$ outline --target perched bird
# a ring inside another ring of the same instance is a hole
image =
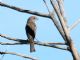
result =
[[[35,20],[38,18],[36,16],[32,16],[28,18],[26,26],[25,25],[26,34],[30,43],[30,52],[35,52],[34,41],[35,36],[36,32],[36,27]]]

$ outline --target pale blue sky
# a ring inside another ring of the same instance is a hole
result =
[[[27,39],[25,32],[25,25],[27,20],[30,15],[31,17],[31,14],[27,14],[15,11],[16,10],[10,10],[12,9],[1,7],[0,5],[0,33],[9,35],[11,37],[19,38],[23,39]],[[35,46],[36,50],[36,52],[34,53],[30,53],[29,50],[29,45],[25,45],[5,46],[0,45],[0,51],[4,51],[3,50],[5,51],[7,49],[9,51],[13,52],[24,53],[31,56],[39,58],[39,60],[72,60],[72,57],[70,53],[69,52],[57,49],[48,47],[38,46],[37,45]],[[48,42],[63,42],[63,40],[59,33],[58,32],[54,25],[50,19],[37,16],[39,20],[37,22],[36,20],[37,28],[37,32],[36,37],[39,41]],[[28,9],[41,12],[43,13],[47,13],[47,10],[43,2],[43,0],[23,0],[25,1],[21,0],[3,0],[1,1],[10,5],[12,5],[26,9]],[[64,6],[65,4],[65,10],[66,16],[68,20],[68,24],[69,26],[76,20],[80,17],[80,7],[79,9],[80,4],[80,0],[65,0],[64,3],[65,1]],[[78,26],[71,31],[71,36],[74,41],[75,46],[78,50],[80,53],[80,42],[79,38],[80,34],[79,31],[80,33],[80,23]],[[29,59],[24,59],[20,57],[12,55],[5,55],[3,60],[27,60]],[[0,41],[6,42],[7,40],[3,38],[0,38]],[[49,7],[52,7],[50,5],[49,3]],[[7,41],[10,42],[12,41]],[[53,8],[49,8],[51,9]],[[0,56],[1,58],[1,54]]]

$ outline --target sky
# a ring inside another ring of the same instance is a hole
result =
[[[0,32],[1,34],[5,34],[11,37],[25,39],[27,39],[27,37],[25,33],[25,25],[27,21],[28,17],[32,16],[31,14],[18,12],[14,10],[8,8],[2,7],[0,5]],[[0,45],[0,51],[5,51],[7,48],[7,51],[20,53],[35,57],[39,59],[40,60],[52,60],[50,59],[57,60],[72,60],[72,57],[70,52],[66,51],[53,48],[41,46],[35,45],[36,51],[37,52],[31,53],[29,51],[29,45],[15,45],[11,46],[13,45],[8,46],[4,45]],[[42,17],[37,16],[38,18],[37,22],[36,20],[37,29],[36,38],[38,41],[45,42],[64,42],[62,37],[60,35],[58,31],[53,23],[50,19]],[[26,9],[34,11],[36,11],[44,13],[48,13],[47,9],[46,8],[44,2],[43,4],[43,0],[23,0],[25,1],[21,0],[0,0],[0,1],[8,4],[11,5]],[[66,0],[64,1],[65,13],[66,17],[68,21],[68,26],[71,26],[76,20],[80,18],[80,7],[79,9],[80,4],[80,0]],[[72,39],[73,39],[74,44],[78,51],[79,53],[80,51],[80,45],[79,41],[80,43],[79,37],[80,39],[79,35],[80,37],[79,31],[80,33],[80,24],[79,24],[72,30],[71,30],[70,34]],[[13,58],[14,58],[13,60],[25,60],[27,59],[23,58],[13,55],[5,55],[3,59],[4,60],[11,60]],[[3,42],[12,42],[14,41],[9,41],[5,39],[0,37],[0,41]],[[49,8],[51,9],[52,12],[51,4],[50,6],[49,0],[47,0],[47,3],[49,4]],[[0,55],[0,59],[1,57],[3,55]],[[28,58],[27,60],[29,60]]]

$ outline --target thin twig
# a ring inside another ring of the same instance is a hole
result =
[[[49,13],[50,17],[54,17],[54,10],[51,12],[46,1],[44,0],[43,1]]]
[[[14,40],[15,42],[16,38],[11,38],[4,34],[0,34],[0,38],[1,37],[11,40]]]
[[[77,20],[68,28],[69,30],[70,31],[77,26],[80,22],[80,18]]]
[[[18,42],[12,43],[13,42],[0,42],[0,45],[20,45],[22,43]]]
[[[30,56],[25,55],[21,53],[20,55],[20,53],[12,52],[1,52],[0,50],[0,54],[9,54],[19,56],[25,58],[35,60],[39,60],[35,58],[34,58]]]
[[[50,15],[51,13],[45,0],[42,1],[45,3],[45,7],[46,6],[49,13]]]

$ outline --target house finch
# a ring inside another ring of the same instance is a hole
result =
[[[26,30],[26,34],[30,43],[30,52],[35,52],[34,41],[36,31],[36,27],[35,20],[38,18],[36,16],[32,16],[28,18],[27,23],[25,29]]]

